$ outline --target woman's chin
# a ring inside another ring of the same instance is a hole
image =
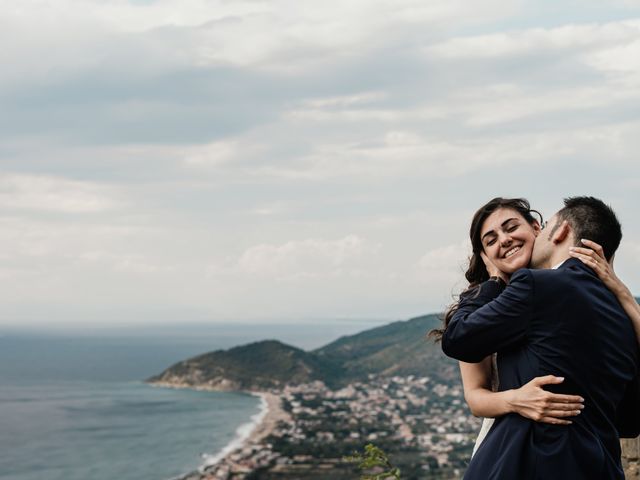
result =
[[[500,269],[504,272],[510,275],[514,273],[519,269],[528,267],[528,262],[518,259],[518,261],[515,261],[510,263],[502,268]]]
[[[514,273],[518,270],[522,268],[526,268],[528,266],[528,262],[523,258],[515,258],[509,262],[501,262],[500,265],[495,265],[503,272],[508,275],[510,275]]]

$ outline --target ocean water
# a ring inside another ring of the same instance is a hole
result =
[[[201,353],[263,339],[275,338],[306,349],[318,347],[342,335],[360,331],[379,325],[380,320],[361,322],[320,322],[316,324],[247,325],[175,326],[113,330],[23,331],[0,329],[0,480],[166,480],[194,470],[230,448],[248,433],[264,407],[259,398],[244,394],[168,389],[149,386],[142,381],[160,372],[174,363]]]
[[[73,338],[0,337],[0,478],[4,480],[86,480],[170,479],[195,469],[250,429],[250,423],[260,412],[260,398],[243,394],[169,389],[149,386],[141,381],[179,360],[213,349],[210,344],[185,343],[177,344],[168,340]]]

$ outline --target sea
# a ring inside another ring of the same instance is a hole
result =
[[[146,384],[144,380],[177,362],[201,353],[267,338],[276,338],[303,348],[317,347],[344,334],[358,332],[380,322],[366,324],[337,324],[318,328],[281,325],[199,331],[183,329],[147,332],[143,329],[127,332],[52,333],[18,332],[0,333],[0,480],[107,480],[175,479],[217,459],[240,444],[263,414],[266,407],[259,397],[241,393],[213,392],[157,387]]]

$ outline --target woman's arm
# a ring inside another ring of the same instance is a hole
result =
[[[491,391],[491,356],[478,363],[470,363],[460,362],[465,399],[472,413],[476,416],[493,418],[510,413],[515,413],[535,421],[560,425],[567,425],[573,423],[567,417],[578,415],[583,408],[583,399],[578,396],[556,394],[543,390],[542,385],[563,383],[563,378],[550,375],[543,377],[537,377],[518,389],[496,392]]]
[[[626,285],[618,278],[613,269],[613,257],[610,264],[606,259],[602,247],[598,244],[592,241],[583,239],[582,243],[589,248],[575,247],[570,248],[570,256],[577,258],[592,268],[603,282],[616,296],[621,305],[631,320],[633,324],[638,342],[640,345],[640,306]]]
[[[510,406],[506,398],[506,392],[493,392],[491,389],[491,355],[479,363],[473,363],[459,362],[464,392],[464,397],[473,415],[481,417],[494,418],[511,412]]]

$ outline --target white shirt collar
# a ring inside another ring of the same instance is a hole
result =
[[[566,262],[566,260],[569,260],[567,259],[564,260],[557,264],[553,267],[552,266],[552,270],[553,268],[554,270],[559,268],[562,264]]]

